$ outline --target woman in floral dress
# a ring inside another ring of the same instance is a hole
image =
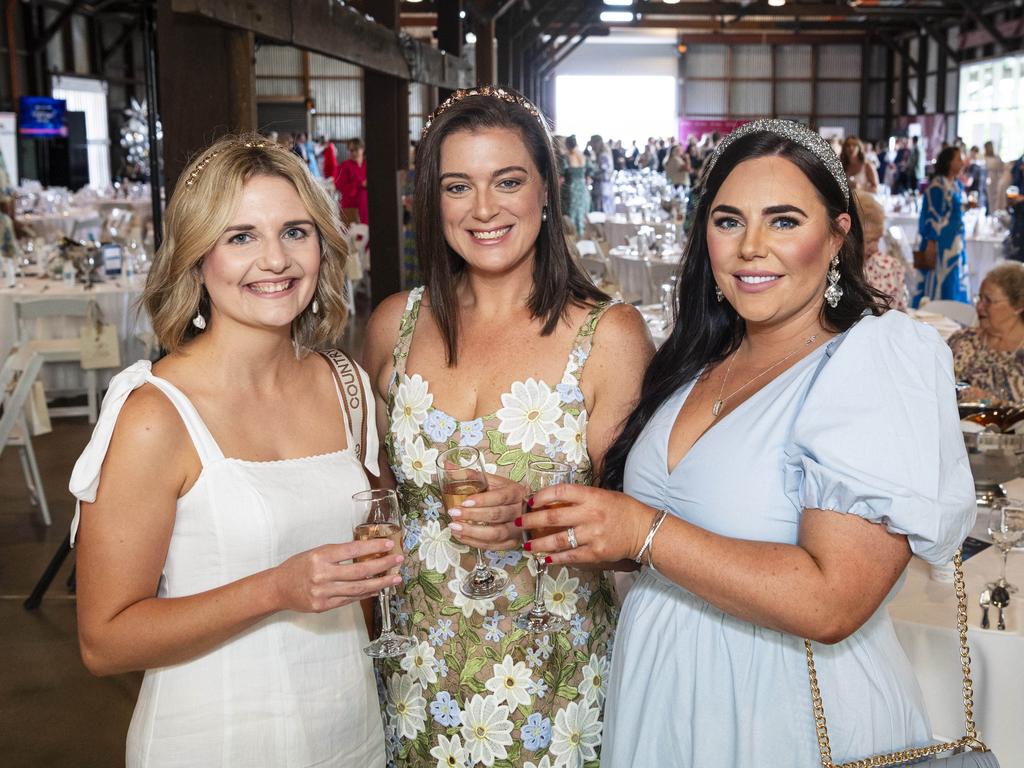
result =
[[[573,263],[562,231],[556,166],[547,129],[535,106],[511,91],[487,88],[457,92],[429,121],[418,151],[416,233],[427,286],[386,299],[374,313],[367,331],[366,364],[379,393],[385,447],[402,502],[407,560],[395,611],[405,630],[420,642],[403,657],[383,663],[385,731],[391,756],[397,766],[598,766],[605,687],[617,611],[605,570],[550,569],[543,581],[546,606],[569,625],[563,633],[533,636],[513,627],[512,618],[529,608],[537,568],[522,550],[522,482],[530,463],[555,459],[571,464],[576,483],[589,483],[637,394],[652,346],[643,321],[632,307],[612,304]],[[484,459],[490,488],[448,513],[443,508],[433,465],[440,451],[458,445],[478,447]],[[462,595],[459,584],[474,565],[476,547],[512,580],[506,591],[494,599],[471,599]]]

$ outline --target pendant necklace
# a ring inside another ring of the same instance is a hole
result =
[[[812,344],[818,338],[816,333],[804,341],[802,346],[792,351],[778,361],[756,375],[728,395],[723,398],[724,387],[731,373],[732,366],[735,360],[735,353],[730,360],[726,373],[723,379],[718,398],[713,402],[712,411],[713,416],[717,418],[726,402],[752,383],[784,363],[793,356],[801,349]]]

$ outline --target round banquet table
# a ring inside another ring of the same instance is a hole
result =
[[[0,288],[0,360],[4,359],[17,341],[18,335],[15,325],[14,300],[77,298],[89,298],[95,300],[102,313],[104,322],[116,325],[120,342],[122,367],[129,365],[139,359],[152,357],[157,348],[148,316],[144,311],[137,311],[135,306],[144,286],[144,276],[136,276],[130,279],[122,277],[98,283],[87,289],[82,283],[68,288],[60,281],[34,277],[19,278],[15,288]],[[48,394],[83,390],[85,385],[82,370],[76,363],[52,363],[44,366],[41,377]],[[81,318],[48,317],[35,320],[27,331],[28,338],[37,340],[77,336],[82,326]],[[111,377],[118,372],[114,369],[101,369],[97,371],[101,388],[105,388]]]
[[[1024,621],[1021,616],[1024,598],[1014,594],[1006,611],[1006,631],[996,629],[997,610],[990,609],[991,630],[980,629],[981,610],[977,600],[986,583],[999,578],[1000,556],[993,546],[970,558],[964,565],[968,604],[968,640],[971,652],[975,718],[981,738],[994,751],[1003,766],[1024,766],[1024,730],[1019,726],[1024,719]],[[962,675],[959,663],[959,640],[956,628],[956,600],[952,583],[932,580],[930,566],[914,557],[905,573],[905,580],[889,607],[898,637],[912,665],[923,692],[934,735],[945,740],[958,738],[964,734],[964,713],[961,693]],[[1007,580],[1024,587],[1024,555],[1010,553]],[[971,535],[987,541],[985,509],[979,507],[979,519]],[[1024,480],[1013,481],[1024,486]]]
[[[626,302],[648,304],[660,301],[660,286],[669,282],[679,267],[681,252],[671,253],[667,259],[657,258],[641,259],[636,250],[622,246],[613,248],[609,252],[609,261],[613,279],[619,284],[622,297]]]
[[[664,220],[653,222],[643,222],[639,216],[631,216],[627,214],[619,213],[606,216],[603,226],[606,240],[610,248],[629,245],[631,238],[635,238],[640,228],[646,226],[653,228],[656,235],[664,236],[671,221]]]

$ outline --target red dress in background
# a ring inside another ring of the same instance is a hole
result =
[[[323,161],[322,173],[325,178],[335,179],[338,169],[336,151],[332,142],[327,142],[322,155]]]
[[[360,223],[368,224],[368,197],[366,185],[366,163],[358,164],[353,159],[347,159],[341,163],[334,177],[335,186],[341,196],[341,208],[357,208]]]

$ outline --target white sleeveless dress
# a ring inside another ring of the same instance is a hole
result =
[[[203,655],[184,663],[146,671],[127,739],[127,767],[229,766],[382,768],[385,764],[383,732],[370,660],[360,650],[369,640],[358,603],[319,614],[278,612]],[[175,522],[157,594],[160,599],[193,595],[275,566],[295,554],[324,544],[350,542],[356,520],[350,495],[369,486],[362,465],[349,450],[303,458],[261,462],[225,458],[192,403],[173,384],[152,375],[149,361],[138,361],[112,380],[91,440],[74,468],[69,488],[79,501],[94,502],[101,468],[120,409],[131,392],[148,382],[165,394],[179,412],[198,453],[203,469],[194,486],[177,501]],[[376,474],[377,441],[371,410],[368,417],[367,467]],[[79,520],[77,510],[71,529],[73,540]],[[360,371],[367,392],[371,391],[365,372]],[[355,444],[347,423],[348,446]]]

